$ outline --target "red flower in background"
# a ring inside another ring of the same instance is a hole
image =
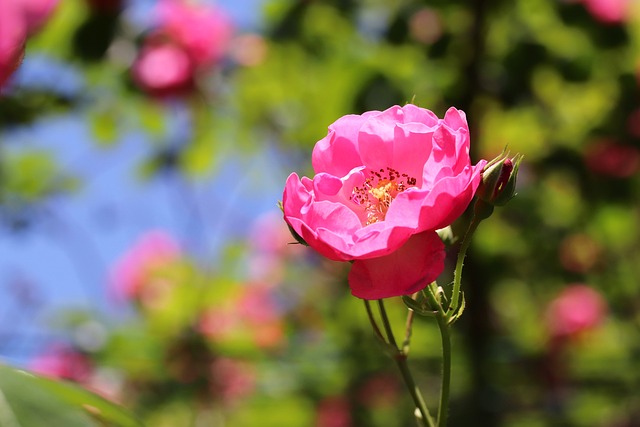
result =
[[[410,104],[403,107],[395,106],[382,112],[376,111],[342,117],[329,127],[329,134],[317,143],[311,156],[316,176],[312,179],[292,173],[287,180],[283,196],[284,219],[310,246],[329,259],[341,261],[354,261],[349,277],[352,293],[359,298],[376,299],[414,293],[435,279],[444,269],[444,247],[435,230],[448,226],[466,209],[479,185],[485,161],[472,166],[469,156],[469,132],[464,112],[451,107],[442,120],[428,110]]]
[[[640,169],[640,150],[635,147],[621,144],[608,140],[601,140],[587,147],[585,153],[585,162],[588,169],[595,173],[615,178],[627,178],[636,174]]]
[[[316,422],[315,427],[349,427],[353,426],[351,411],[351,407],[348,398],[341,396],[335,396],[333,397],[328,397],[321,401],[317,409]]]

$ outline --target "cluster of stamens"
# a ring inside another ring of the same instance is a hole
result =
[[[388,167],[378,171],[370,170],[369,175],[361,187],[355,187],[350,200],[363,207],[367,215],[366,226],[379,221],[383,221],[391,203],[396,196],[410,187],[416,185],[416,178],[412,177],[405,173],[401,173],[392,168]]]

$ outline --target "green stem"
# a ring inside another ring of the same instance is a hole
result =
[[[383,299],[377,300],[383,325],[389,342],[393,347],[398,348],[395,339],[391,325],[386,312]]]
[[[440,397],[438,410],[437,427],[446,427],[448,420],[448,411],[450,392],[451,364],[451,345],[448,316],[444,311],[440,303],[439,305],[435,292],[437,291],[435,281],[428,289],[426,293],[429,299],[429,302],[432,308],[437,308],[436,320],[441,334],[442,352],[442,369]]]
[[[404,381],[417,409],[416,418],[420,426],[437,427],[429,411],[419,388],[416,384],[409,369],[407,361],[407,356],[404,354],[399,352],[395,360],[396,363],[402,375]]]
[[[462,241],[458,255],[456,265],[454,272],[454,280],[451,303],[448,310],[448,315],[451,316],[456,312],[459,306],[459,300],[462,274],[462,270],[466,253],[470,245],[472,235],[473,235],[481,221],[476,215],[474,215]]]
[[[381,341],[385,342],[384,338],[375,320],[373,313],[371,309],[370,302],[367,300],[363,300],[366,308],[367,314],[375,334]]]
[[[415,314],[413,310],[408,310],[407,318],[405,328],[405,335],[401,350],[403,354],[408,355],[410,348],[410,344],[412,332],[413,319]]]
[[[433,419],[429,412],[420,390],[416,384],[409,369],[407,361],[407,355],[400,349],[398,349],[388,316],[382,298],[378,302],[382,322],[390,343],[397,349],[394,359],[400,371],[404,381],[413,400],[419,414],[416,414],[416,418],[421,426],[436,427]]]

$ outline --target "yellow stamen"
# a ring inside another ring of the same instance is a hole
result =
[[[416,179],[405,174],[401,174],[397,171],[391,168],[387,167],[386,174],[384,168],[379,171],[369,171],[369,177],[365,181],[361,187],[355,187],[352,196],[352,200],[357,204],[363,207],[367,216],[366,225],[385,220],[386,215],[391,203],[399,193],[416,184]]]

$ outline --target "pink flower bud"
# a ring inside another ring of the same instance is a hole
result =
[[[492,206],[500,206],[504,205],[515,196],[515,191],[518,169],[523,156],[519,154],[510,159],[507,154],[503,153],[487,164],[483,171],[481,183],[477,192],[478,198]]]

